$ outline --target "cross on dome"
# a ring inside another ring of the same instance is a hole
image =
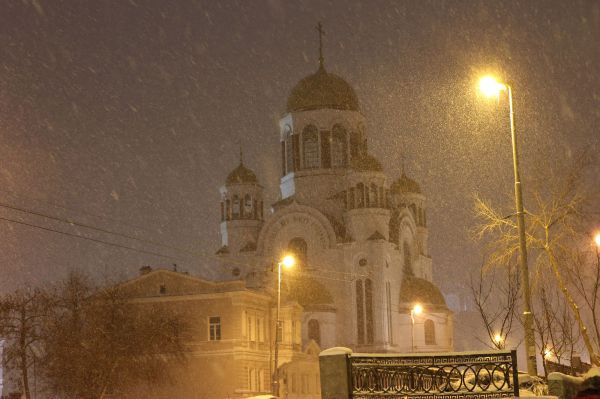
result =
[[[319,62],[320,68],[324,68],[323,46],[322,39],[323,39],[324,31],[321,22],[318,22],[316,29],[318,31],[319,35]]]

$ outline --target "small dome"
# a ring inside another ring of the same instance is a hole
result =
[[[414,180],[410,178],[403,172],[400,178],[395,181],[390,187],[392,192],[397,193],[422,193],[419,184]]]
[[[240,162],[239,166],[232,171],[227,177],[226,184],[230,184],[249,183],[257,184],[258,180],[254,172],[246,167]]]
[[[287,112],[312,110],[319,109],[332,109],[358,111],[359,109],[358,99],[352,87],[343,79],[336,75],[329,73],[321,66],[316,73],[308,76],[300,81],[292,90],[287,102]]]
[[[373,171],[380,172],[384,170],[381,164],[374,156],[368,154],[364,154],[359,156],[352,159],[351,162],[351,166],[354,170],[361,171]]]
[[[404,278],[401,285],[400,294],[400,303],[412,304],[419,303],[425,305],[432,305],[436,307],[441,307],[446,308],[446,302],[440,290],[431,282],[420,278],[410,276]]]

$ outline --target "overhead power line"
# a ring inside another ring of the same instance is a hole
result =
[[[69,224],[69,225],[76,226],[98,231],[104,233],[113,235],[145,243],[164,247],[170,249],[183,252],[191,255],[195,255],[192,252],[166,244],[150,240],[145,239],[122,233],[94,226],[89,224],[83,223],[67,218],[62,218],[23,208],[0,202],[0,206],[9,209],[49,219]]]
[[[178,260],[182,260],[182,259],[172,256],[156,252],[139,249],[119,244],[101,240],[90,237],[66,232],[45,227],[22,221],[7,218],[0,216],[0,220],[1,220],[43,230],[60,234],[67,236],[74,237],[90,241],[123,249],[131,250],[137,252],[155,256],[165,258]]]
[[[61,209],[74,212],[79,213],[83,215],[90,216],[98,219],[102,219],[118,223],[124,226],[144,231],[149,232],[149,231],[142,227],[110,217],[103,215],[99,215],[80,209],[76,208],[72,208],[57,204],[53,202],[14,192],[14,191],[7,190],[4,188],[0,188],[0,192],[6,193],[15,197],[29,200]]]

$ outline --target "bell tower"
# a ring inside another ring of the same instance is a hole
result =
[[[263,222],[263,189],[253,171],[244,165],[242,152],[240,149],[240,163],[227,177],[225,185],[221,187],[221,220],[220,229],[222,246],[218,253],[229,253],[234,254],[255,251],[259,232]]]

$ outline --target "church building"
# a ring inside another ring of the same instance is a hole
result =
[[[303,345],[313,340],[322,348],[345,346],[357,351],[378,352],[418,352],[447,351],[453,348],[452,316],[441,293],[432,281],[432,260],[429,254],[426,199],[418,183],[404,173],[395,180],[384,173],[381,163],[369,153],[367,125],[354,90],[344,79],[326,70],[321,52],[317,71],[298,82],[289,95],[284,114],[279,121],[279,140],[281,151],[280,199],[268,210],[264,209],[262,187],[256,174],[240,160],[240,164],[229,174],[221,191],[221,228],[222,246],[217,253],[227,262],[232,260],[231,277],[245,279],[249,287],[273,290],[277,275],[266,265],[273,265],[286,254],[294,254],[298,266],[282,275],[282,296],[286,303],[298,303],[302,308],[301,334]]]

